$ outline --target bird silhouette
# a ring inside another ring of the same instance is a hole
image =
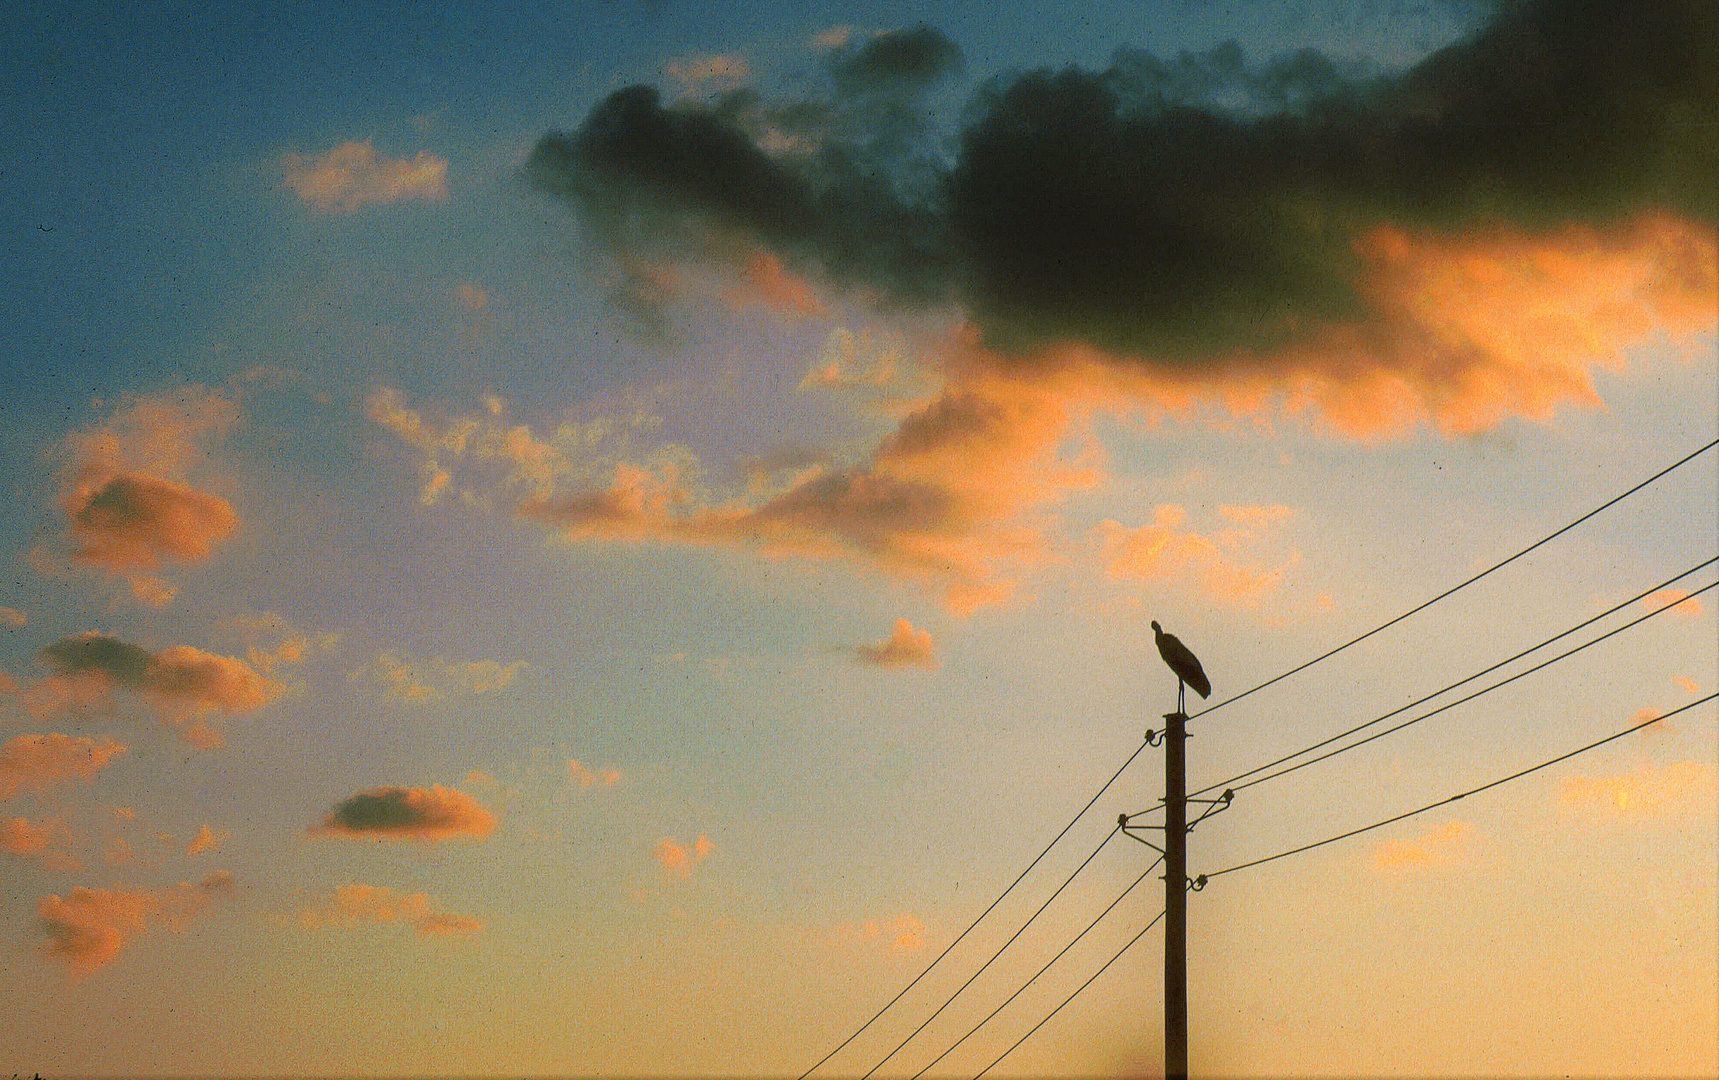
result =
[[[1163,631],[1158,622],[1154,620],[1150,624],[1155,634],[1156,643],[1161,656],[1166,664],[1178,677],[1178,712],[1185,711],[1184,700],[1184,687],[1192,687],[1203,699],[1210,696],[1210,684],[1198,659],[1178,638]]]

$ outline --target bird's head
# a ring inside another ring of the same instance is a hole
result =
[[[1161,634],[1162,630],[1159,624],[1155,619],[1149,624],[1156,634]]]

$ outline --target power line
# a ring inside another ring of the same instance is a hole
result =
[[[1419,808],[1357,829],[1269,856],[1249,861],[1204,875],[1208,879],[1301,853],[1389,825],[1490,789],[1531,774],[1601,746],[1683,712],[1719,698],[1719,692],[1715,692],[1672,711],[1637,724],[1589,744],[1510,775]]]
[[[1109,960],[1084,983],[1072,993],[1048,1015],[1013,1044],[1007,1050],[972,1079],[979,1080],[1011,1053],[1029,1037],[1034,1034],[1093,982],[1164,917],[1165,912],[1161,911],[1156,917],[1143,928]]]
[[[1072,940],[1049,961],[982,1020],[936,1058],[930,1062],[910,1079],[917,1080],[962,1044],[1011,1003],[1081,940],[1164,860],[1161,856],[1144,871]]]
[[[1654,611],[1539,665],[1365,739],[1244,784],[1235,783],[1305,755],[1411,709],[1518,660],[1613,614],[1693,573],[1719,561],[1716,555],[1630,598],[1527,649],[1366,722],[1276,759],[1190,793],[1190,798],[1220,789],[1239,791],[1353,749],[1473,699],[1545,667],[1672,608],[1716,586],[1711,585]],[[1153,807],[1127,816],[1134,817],[1157,808]]]
[[[1552,658],[1473,693],[1350,744],[1339,747],[1327,753],[1235,786],[1234,790],[1238,791],[1288,774],[1366,744],[1474,699],[1542,669],[1663,613],[1688,600],[1719,586],[1719,582],[1714,582],[1674,603],[1651,612]],[[1345,734],[1352,734],[1362,728],[1356,728]],[[1370,726],[1375,720],[1361,727]]]
[[[1119,823],[1065,880],[989,959],[976,971],[894,1049],[863,1075],[862,1080],[867,1080],[918,1035],[985,971],[1036,919],[1086,867],[1121,829]]]
[[[898,1002],[960,943],[1032,870],[1067,833],[1128,767],[1148,744],[1142,743],[1044,849],[984,911],[935,959],[888,1003],[821,1060],[803,1073],[797,1080],[804,1080],[848,1045]]]
[[[1362,634],[1318,656],[1253,687],[1209,707],[1188,719],[1195,720],[1278,682],[1371,637],[1419,612],[1531,552],[1588,520],[1697,457],[1719,445],[1717,438],[1648,478],[1523,549],[1413,608]]]

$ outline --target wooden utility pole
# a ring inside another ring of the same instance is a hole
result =
[[[1188,1075],[1187,1034],[1186,929],[1186,800],[1184,751],[1186,714],[1179,711],[1164,716],[1167,724],[1164,734],[1166,779],[1165,788],[1165,939],[1164,972],[1165,1080],[1186,1080]]]

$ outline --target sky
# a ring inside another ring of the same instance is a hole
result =
[[[1221,1076],[1700,1076],[1719,1072],[1719,591],[1719,448],[1719,372],[1719,8],[1606,0],[1133,0],[1079,5],[610,2],[8,4],[0,19],[4,311],[0,315],[0,929],[0,1073],[52,1076],[801,1076],[831,1076],[1155,1076],[1162,1070],[1161,924],[1071,999],[1164,905],[1151,851],[1114,828],[1163,794],[1162,748],[1141,740],[1177,703],[1152,620],[1199,655],[1213,696],[1189,701],[1188,784],[1212,788],[1377,718],[1412,726],[1247,788],[1189,836],[1189,1044],[1193,1072]],[[1508,558],[1688,456],[1655,482],[1408,619],[1228,704]],[[1639,731],[1460,801],[1295,856],[1244,865],[1447,799],[1638,725]],[[1549,648],[1429,697],[1574,627]]]

